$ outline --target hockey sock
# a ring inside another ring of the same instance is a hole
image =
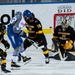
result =
[[[18,60],[18,55],[13,55],[12,57],[12,61],[15,62],[19,61]]]
[[[25,50],[21,50],[20,52],[21,56],[25,57],[26,55],[25,54]]]

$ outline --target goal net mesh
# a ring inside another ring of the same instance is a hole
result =
[[[63,20],[67,20],[67,23],[73,27],[75,30],[75,13],[62,13],[60,14],[55,14],[54,17],[54,28],[59,25],[61,25],[61,23]]]

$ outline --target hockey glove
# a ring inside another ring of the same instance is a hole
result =
[[[66,43],[65,44],[63,48],[66,50],[72,49],[73,46],[71,41],[70,41]]]
[[[10,44],[7,42],[4,43],[5,48],[9,49],[10,48]]]

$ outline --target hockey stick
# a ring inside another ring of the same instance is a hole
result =
[[[32,40],[28,38],[27,39],[37,50],[38,48],[39,47],[35,45],[33,40]]]
[[[55,45],[60,58],[60,60],[64,60],[63,61],[67,59],[68,56],[64,57],[63,57],[59,47],[60,43],[55,39],[52,39],[52,41],[53,41]],[[57,45],[58,43],[58,47]]]
[[[51,49],[47,49],[52,52],[58,52],[56,51]]]
[[[65,61],[66,60],[68,56],[64,57],[63,57],[61,52],[59,48],[58,49],[59,56],[61,60],[61,61]]]
[[[58,52],[60,59],[60,60],[64,60],[63,59],[60,49],[58,47]]]

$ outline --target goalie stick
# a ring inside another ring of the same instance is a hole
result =
[[[56,47],[54,48],[56,48],[59,55],[61,61],[62,60],[63,61],[67,59],[68,56],[64,57],[63,57],[61,52],[59,46],[56,45],[59,44],[57,45],[61,44],[55,39],[52,39],[52,40],[54,43]]]
[[[69,56],[63,57],[61,52],[59,48],[58,49],[59,56],[61,60],[61,61],[65,61],[68,57]]]
[[[34,41],[28,38],[27,39],[37,50],[38,48],[37,43],[34,43]],[[55,50],[49,49],[48,50],[52,52],[57,52]]]

